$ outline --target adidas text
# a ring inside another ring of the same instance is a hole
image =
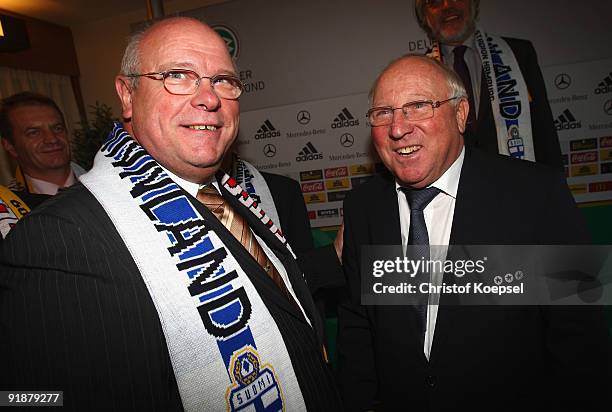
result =
[[[577,129],[582,127],[581,125],[581,121],[576,121],[578,122],[572,122],[568,123],[564,122],[556,122],[556,129],[557,131],[564,130]]]
[[[355,119],[356,120],[350,120],[338,121],[331,124],[331,127],[334,128],[340,128],[345,127],[358,126],[359,124],[359,120]]]
[[[612,86],[608,85],[604,85],[606,86],[600,86],[595,89],[595,94],[602,94],[611,93],[612,91]]]
[[[261,139],[271,138],[274,137],[278,137],[280,136],[280,132],[278,131],[270,131],[266,132],[260,133],[255,134],[254,138],[258,140]]]
[[[307,155],[305,154],[296,156],[296,161],[302,161],[319,160],[323,158],[323,155],[320,153],[312,153]]]

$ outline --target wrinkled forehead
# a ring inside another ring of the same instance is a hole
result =
[[[418,58],[409,58],[396,63],[387,69],[381,76],[377,84],[372,97],[374,105],[381,103],[389,104],[392,103],[399,103],[403,99],[417,98],[436,99],[444,99],[449,92],[447,80],[441,70],[433,64]]]
[[[63,122],[63,116],[55,107],[46,104],[30,103],[28,103],[16,106],[10,110],[8,114],[9,118],[12,122],[16,120],[34,120],[43,117],[56,119]]]
[[[145,70],[169,64],[185,62],[194,67],[202,62],[233,70],[234,66],[225,43],[217,33],[209,27],[195,20],[183,20],[179,19],[161,23],[150,30],[143,38],[139,51],[141,66]],[[163,67],[166,69],[171,67]]]

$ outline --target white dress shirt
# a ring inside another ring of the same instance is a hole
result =
[[[447,247],[435,248],[430,255],[432,260],[445,260],[450,237],[459,180],[465,153],[464,147],[459,156],[440,178],[427,187],[436,187],[442,191],[425,207],[423,212],[429,238],[430,245]],[[404,256],[407,248],[410,223],[410,209],[405,194],[401,189],[402,187],[396,182],[397,198],[399,209],[402,245]],[[429,299],[426,330],[424,342],[424,354],[429,359],[431,348],[433,341],[438,309],[439,294],[430,294]],[[432,270],[431,277],[431,283],[435,285],[441,285],[443,274]]]
[[[269,259],[282,277],[284,283],[302,312],[305,319],[311,324],[310,320],[306,314],[299,300],[298,300],[290,282],[285,268],[277,257],[263,240],[251,229],[251,231]],[[200,188],[206,186],[206,184],[202,185],[191,182],[181,178],[160,165],[164,171],[168,174],[170,178],[191,195],[195,198]],[[220,194],[219,184],[215,179],[211,182]]]
[[[53,183],[31,177],[24,173],[25,178],[28,182],[34,193],[41,194],[49,195],[53,195],[57,194],[58,190],[61,188],[72,186],[76,181],[75,174],[71,171],[68,176],[65,182],[61,185],[57,185]]]
[[[59,189],[69,187],[76,183],[79,176],[85,173],[85,170],[77,164],[71,161],[71,170],[65,182],[61,185],[57,185],[53,183],[39,179],[34,178],[24,173],[23,174],[28,184],[28,186],[32,188],[33,193],[49,195],[56,195]]]

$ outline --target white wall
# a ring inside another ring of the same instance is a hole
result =
[[[253,71],[255,77],[266,82],[265,90],[245,95],[242,100],[242,109],[247,110],[351,94],[367,91],[377,72],[391,59],[409,51],[410,41],[425,41],[425,36],[417,26],[413,16],[413,2],[404,0],[318,0],[300,1],[278,0],[235,0],[203,8],[204,0],[176,0],[165,2],[166,15],[182,10],[204,18],[211,23],[227,23],[237,31],[241,42],[241,54],[237,62],[241,68]],[[571,1],[567,0],[482,0],[480,23],[496,34],[530,39],[537,49],[541,66],[595,60],[612,56],[612,25],[610,21],[612,2],[604,0]],[[98,100],[110,105],[116,115],[120,114],[119,103],[114,91],[113,78],[117,72],[130,25],[146,18],[145,8],[139,11],[72,28],[81,71],[81,84],[86,106]]]

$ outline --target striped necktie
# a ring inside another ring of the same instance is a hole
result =
[[[196,198],[208,208],[230,232],[245,248],[292,303],[297,306],[297,304],[289,291],[277,269],[267,256],[250,229],[244,218],[233,210],[233,209],[217,191],[212,185],[199,189]]]
[[[405,194],[410,210],[410,221],[409,228],[408,245],[418,245],[422,247],[415,248],[416,254],[415,259],[420,259],[422,256],[426,261],[430,258],[429,247],[429,238],[423,212],[426,206],[440,193],[440,189],[433,187],[422,189],[415,189],[401,188]],[[427,301],[415,305],[415,309],[419,323],[422,342],[424,341],[427,323]],[[423,275],[429,274],[423,271]]]

